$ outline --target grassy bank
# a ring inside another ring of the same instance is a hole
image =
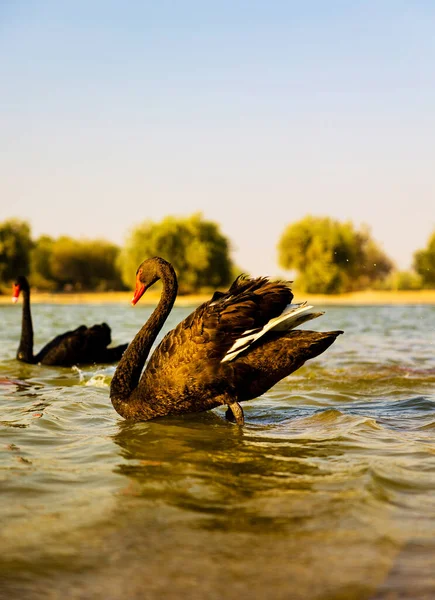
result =
[[[435,290],[422,290],[418,291],[368,291],[337,295],[315,295],[295,293],[295,302],[306,300],[313,305],[331,305],[335,304],[346,305],[412,304],[435,304]],[[114,303],[129,304],[132,297],[132,292],[79,293],[42,293],[32,292],[31,303],[62,303],[67,304],[90,303]],[[206,295],[197,295],[179,296],[176,302],[177,306],[195,306],[211,298],[211,294]],[[158,292],[149,291],[141,299],[140,304],[156,304],[160,296]],[[11,296],[3,295],[0,299],[1,304],[11,303]]]

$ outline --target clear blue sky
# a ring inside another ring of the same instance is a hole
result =
[[[159,220],[168,214],[185,215],[201,210],[206,218],[217,221],[234,246],[234,258],[241,268],[256,275],[278,273],[276,244],[286,225],[311,213],[370,225],[373,236],[400,268],[408,268],[414,251],[425,246],[435,226],[435,4],[432,0],[226,1],[156,1],[64,0],[31,1],[7,0],[0,4],[0,220],[15,216],[30,221],[34,238],[40,234],[103,237],[121,244],[131,227],[148,218]]]

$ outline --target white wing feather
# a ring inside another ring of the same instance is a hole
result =
[[[257,340],[267,332],[271,330],[280,331],[286,331],[294,328],[309,320],[313,319],[325,313],[321,312],[313,312],[313,307],[305,302],[298,304],[289,304],[283,312],[279,316],[272,319],[260,330],[247,330],[236,340],[231,348],[230,348],[221,362],[226,362],[232,360],[241,352],[247,349],[253,342]],[[250,334],[250,331],[255,331],[255,333]]]

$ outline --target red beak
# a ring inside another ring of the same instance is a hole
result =
[[[140,281],[137,277],[136,284],[134,295],[130,303],[134,306],[139,300],[145,292],[146,290],[146,286],[142,283]]]
[[[16,284],[14,284],[13,287],[13,291],[12,302],[15,303],[19,300],[18,299],[20,291],[20,286]]]

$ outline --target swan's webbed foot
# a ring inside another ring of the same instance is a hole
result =
[[[238,402],[228,403],[228,408],[225,414],[227,420],[234,423],[234,421],[237,425],[242,426],[244,425],[244,414],[243,410],[241,406]]]

